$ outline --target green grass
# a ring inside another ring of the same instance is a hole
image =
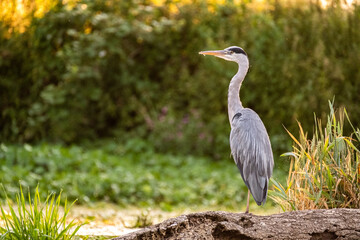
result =
[[[230,155],[224,161],[214,161],[208,158],[167,155],[155,153],[152,149],[148,149],[146,143],[139,140],[129,140],[126,146],[120,145],[115,142],[101,145],[95,148],[75,146],[66,146],[43,144],[34,146],[30,145],[14,145],[0,144],[0,180],[6,186],[8,194],[12,196],[16,193],[19,180],[23,186],[33,189],[38,185],[41,194],[62,189],[69,200],[77,199],[80,204],[98,201],[112,202],[122,206],[151,207],[159,208],[170,212],[175,207],[199,206],[204,207],[217,207],[240,210],[246,203],[247,190]],[[271,203],[266,205],[271,208]]]
[[[330,114],[328,115],[327,124],[323,127],[320,120],[315,120],[315,128],[313,136],[310,140],[304,132],[300,123],[299,124],[300,132],[298,140],[289,131],[289,134],[293,140],[293,151],[285,154],[287,156],[291,156],[291,163],[287,182],[284,187],[276,181],[273,181],[276,189],[271,195],[272,199],[284,210],[296,210],[326,208],[360,208],[360,153],[359,149],[360,135],[360,129],[353,126],[345,109],[340,109],[335,113],[333,105],[334,104],[330,103]],[[345,121],[351,129],[352,134],[346,135],[344,129]]]
[[[56,198],[55,194],[48,194],[44,203],[41,199],[38,187],[36,187],[34,198],[32,199],[29,192],[27,199],[20,186],[20,191],[16,195],[16,207],[14,207],[12,202],[9,198],[5,198],[8,206],[9,214],[1,204],[1,219],[5,222],[3,227],[0,227],[0,239],[9,240],[21,240],[25,239],[42,240],[48,239],[61,240],[67,240],[72,239],[83,224],[80,223],[73,220],[68,223],[67,218],[71,205],[69,206],[66,199],[64,205],[63,211],[60,204],[61,200],[61,192]]]

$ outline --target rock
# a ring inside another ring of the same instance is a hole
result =
[[[141,239],[146,240],[169,239],[206,239],[210,240],[225,239],[241,239],[245,240],[260,239],[298,239],[318,240],[347,239],[360,239],[360,209],[319,209],[315,210],[296,211],[264,216],[260,216],[242,213],[233,213],[214,211],[195,213],[180,216],[126,235],[115,238],[113,240],[130,240]]]

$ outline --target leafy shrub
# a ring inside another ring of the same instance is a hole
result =
[[[2,141],[22,142],[37,141],[43,139],[68,143],[114,136],[125,141],[129,136],[148,139],[160,151],[206,155],[218,158],[229,153],[228,140],[229,127],[226,112],[226,95],[228,82],[236,70],[236,65],[221,61],[202,58],[197,54],[200,50],[224,48],[230,45],[238,45],[245,48],[250,58],[251,67],[241,93],[243,104],[257,111],[267,126],[276,152],[285,148],[286,139],[281,126],[285,125],[292,131],[291,123],[301,116],[304,129],[312,128],[312,112],[324,112],[323,102],[336,95],[339,105],[347,105],[355,120],[360,119],[359,99],[360,79],[358,68],[358,57],[360,53],[360,8],[358,4],[346,10],[342,9],[338,0],[325,9],[313,2],[306,6],[293,4],[288,6],[280,1],[268,1],[269,9],[260,12],[244,3],[236,4],[229,2],[218,4],[208,1],[197,1],[187,4],[167,1],[159,7],[146,0],[134,1],[85,1],[58,2],[42,17],[32,17],[30,24],[23,32],[16,32],[6,21],[0,22],[0,137]]]
[[[177,206],[221,206],[229,208],[238,208],[240,204],[245,204],[247,190],[233,161],[229,158],[225,161],[212,161],[208,158],[167,155],[155,153],[142,139],[137,140],[133,139],[126,145],[121,145],[114,143],[92,149],[76,146],[69,147],[45,144],[34,146],[27,144],[19,146],[1,144],[0,149],[0,181],[6,186],[8,195],[12,198],[17,192],[17,186],[20,180],[24,187],[29,187],[33,189],[39,184],[40,194],[63,189],[68,199],[73,200],[77,199],[80,204],[95,201],[104,201],[116,203],[122,206],[134,205],[140,207],[148,206],[161,208],[168,211]],[[5,198],[5,196],[0,193],[0,198]]]
[[[354,133],[349,136],[344,136],[344,122],[346,117],[349,124],[353,127],[349,119],[345,109],[340,109],[336,115],[332,104],[330,102],[330,111],[325,129],[321,124],[321,120],[316,120],[314,133],[312,139],[308,139],[299,122],[300,135],[297,140],[289,131],[289,134],[294,141],[293,147],[293,151],[283,155],[291,157],[291,162],[288,179],[285,187],[273,179],[275,190],[270,197],[284,210],[298,210],[324,208],[360,208],[360,153],[359,149],[360,135],[360,129],[353,128]]]

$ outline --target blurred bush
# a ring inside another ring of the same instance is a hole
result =
[[[249,54],[251,67],[241,93],[243,104],[259,113],[270,133],[275,151],[281,149],[287,137],[282,125],[292,131],[296,129],[294,119],[300,119],[305,130],[311,130],[313,112],[322,113],[325,118],[327,100],[335,96],[338,104],[347,106],[355,125],[359,125],[360,113],[360,73],[359,69],[360,43],[360,5],[342,10],[339,1],[335,1],[327,8],[322,8],[318,4],[290,5],[269,1],[267,9],[259,11],[246,4],[236,4],[229,2],[219,4],[203,1],[196,1],[190,4],[174,4],[170,0],[159,6],[145,0],[121,1],[102,1],[96,0],[54,4],[44,16],[38,17],[30,14],[31,21],[24,31],[15,31],[8,21],[0,21],[0,141],[11,142],[26,142],[44,140],[69,143],[108,137],[116,137],[125,141],[129,137],[144,138],[153,144],[157,150],[178,153],[208,155],[218,158],[228,152],[227,87],[230,79],[236,71],[236,65],[218,59],[204,58],[196,53],[201,50],[225,48],[231,45],[242,46]]]

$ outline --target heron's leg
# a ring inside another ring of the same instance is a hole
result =
[[[246,211],[245,213],[249,213],[249,202],[250,194],[250,190],[248,190],[247,204]]]

